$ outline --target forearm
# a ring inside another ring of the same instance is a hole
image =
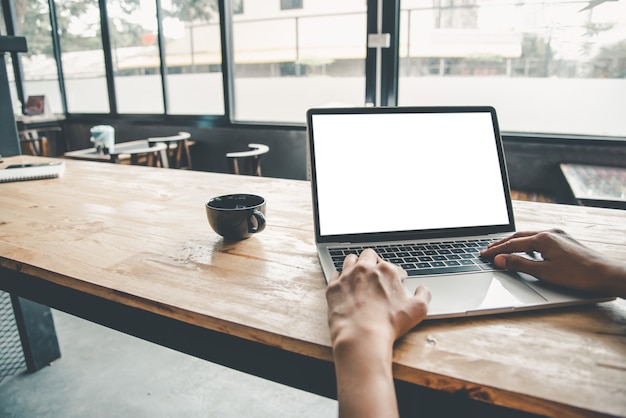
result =
[[[358,341],[338,341],[334,347],[334,353],[339,403],[339,414],[340,418],[359,417],[397,417],[398,413],[392,371],[392,345],[374,341],[368,342],[366,338]]]

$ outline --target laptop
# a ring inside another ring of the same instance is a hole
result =
[[[404,282],[407,293],[412,294],[419,285],[426,285],[432,296],[428,319],[491,314],[599,302],[613,299],[566,290],[541,282],[529,275],[499,270],[491,263],[480,258],[479,251],[490,243],[514,233],[515,226],[505,161],[495,108],[482,107],[383,107],[310,109],[307,113],[307,122],[316,246],[321,266],[327,281],[340,269],[346,255],[372,248],[386,260],[403,267],[409,276]]]

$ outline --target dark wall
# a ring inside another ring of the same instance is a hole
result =
[[[247,150],[247,144],[257,142],[270,146],[270,152],[262,157],[262,167],[264,176],[294,179],[307,179],[307,166],[306,133],[303,127],[284,128],[244,127],[220,128],[153,125],[155,124],[118,121],[107,121],[100,118],[93,121],[74,121],[70,118],[65,125],[69,148],[76,149],[91,147],[89,129],[93,125],[107,123],[116,128],[116,142],[122,142],[154,136],[166,136],[182,131],[190,132],[196,144],[192,149],[192,156],[194,169],[219,172],[227,172],[225,153],[232,151]],[[558,139],[550,140],[543,139],[505,136],[504,145],[510,179],[511,189],[543,194],[553,198],[562,203],[573,203],[571,194],[559,167],[559,163],[580,163],[626,167],[626,141],[599,141]]]

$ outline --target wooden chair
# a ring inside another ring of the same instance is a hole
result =
[[[190,151],[190,146],[194,144],[189,140],[191,135],[187,132],[179,132],[177,135],[161,137],[148,138],[148,142],[151,144],[158,143],[163,143],[167,144],[168,150],[168,157],[170,160],[170,165],[174,168],[186,168],[191,169],[192,165]],[[186,161],[186,165],[183,165],[183,156]]]
[[[115,163],[119,163],[124,159],[120,156],[130,156],[130,164],[139,165],[145,165],[155,167],[169,168],[168,154],[167,156],[168,145],[162,142],[155,143],[151,144],[146,141],[146,146],[140,147],[125,148],[120,147],[119,152],[116,148],[115,152],[110,154],[111,162]]]
[[[251,143],[247,145],[251,150],[240,152],[231,152],[226,154],[229,169],[232,174],[243,174],[260,176],[262,175],[260,162],[261,156],[269,151],[269,147],[267,145]],[[243,160],[240,169],[239,159]]]
[[[60,127],[48,127],[50,128],[38,129],[28,129],[19,131],[19,138],[23,149],[27,154],[37,156],[50,156],[49,144],[50,142],[50,134],[54,132],[54,135],[62,129]]]

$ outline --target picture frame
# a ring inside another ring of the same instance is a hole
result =
[[[47,104],[45,95],[32,95],[28,97],[25,107],[25,114],[30,116],[31,115],[40,115],[47,114],[48,105]]]

